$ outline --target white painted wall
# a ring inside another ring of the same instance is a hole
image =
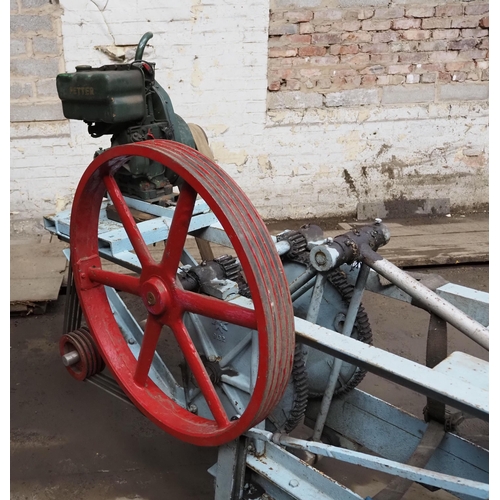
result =
[[[157,64],[157,79],[171,96],[175,111],[187,121],[197,123],[205,129],[217,161],[248,194],[264,218],[303,218],[353,214],[359,201],[373,201],[402,196],[409,198],[450,198],[453,206],[469,206],[488,202],[488,111],[487,102],[441,103],[426,105],[285,110],[266,112],[269,0],[219,0],[186,2],[102,0],[61,0],[63,45],[66,70],[72,72],[77,64],[103,65],[112,61],[95,46],[135,45],[147,30],[155,33],[144,56]],[[109,137],[91,139],[83,123],[62,121],[13,124],[11,146],[11,208],[15,220],[41,217],[69,206],[78,181],[97,147],[109,145]],[[345,170],[352,180],[347,183]]]

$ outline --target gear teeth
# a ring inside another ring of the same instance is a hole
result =
[[[354,287],[348,283],[344,272],[339,269],[333,269],[327,276],[328,281],[332,284],[339,293],[344,301],[349,305],[353,293]],[[356,339],[366,344],[372,345],[373,341],[373,337],[371,328],[366,311],[362,305],[360,305],[355,323],[357,334]],[[358,367],[355,372],[345,385],[337,386],[333,396],[339,396],[349,392],[357,386],[362,381],[366,374],[366,370]],[[308,266],[309,264],[309,252],[307,251],[289,260]],[[313,398],[321,397],[324,394],[318,393],[310,392],[308,397]],[[288,253],[287,257],[291,257]]]
[[[292,409],[289,416],[284,426],[284,431],[287,433],[291,432],[301,421],[305,414],[309,396],[305,358],[302,344],[295,344],[294,360],[292,372],[292,376],[295,392],[295,396]]]
[[[222,268],[224,272],[226,279],[233,281],[237,283],[239,288],[238,293],[242,296],[247,298],[251,298],[250,290],[248,286],[241,273],[241,265],[237,262],[236,258],[229,255],[224,255],[214,259]]]
[[[279,241],[285,240],[290,244],[290,249],[287,253],[287,256],[291,258],[295,258],[307,250],[307,241],[305,237],[301,232],[293,230],[288,230],[276,236],[278,242]]]
[[[225,278],[232,281],[237,281],[241,274],[241,267],[235,258],[229,255],[224,255],[213,260],[218,263],[222,268],[224,272]]]

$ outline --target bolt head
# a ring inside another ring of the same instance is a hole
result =
[[[315,256],[316,263],[319,265],[323,265],[326,264],[327,260],[327,258],[325,254],[321,252],[317,252]]]
[[[291,481],[290,479],[289,485],[290,487],[295,488],[299,486],[299,482],[297,480],[293,479]]]
[[[149,305],[155,305],[156,303],[156,299],[153,293],[152,292],[148,292],[147,295],[147,301]]]

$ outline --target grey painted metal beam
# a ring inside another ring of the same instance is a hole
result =
[[[393,475],[453,492],[472,496],[479,499],[489,499],[489,485],[484,483],[424,469],[347,449],[318,442],[295,438],[281,434],[274,434],[256,429],[250,429],[247,434],[251,437],[266,441],[266,452],[267,450],[267,443],[271,441],[279,445],[312,453],[329,458],[333,458],[337,460]]]
[[[406,463],[418,445],[428,425],[424,421],[388,403],[358,389],[354,390],[345,395],[334,399],[326,419],[326,431],[330,429],[344,437],[387,459],[402,463]],[[489,483],[489,453],[485,449],[451,433],[447,433],[435,451],[425,468],[431,470],[484,483]],[[305,424],[312,429],[319,412],[320,401],[311,401],[307,408]],[[470,495],[456,495],[463,500],[470,500]]]
[[[295,317],[295,329],[298,336],[298,341],[332,355],[360,367],[415,391],[450,405],[469,414],[488,421],[489,407],[488,392],[474,385],[473,380],[464,381],[421,365],[378,348],[364,344],[358,341],[317,325],[313,325],[302,319]]]

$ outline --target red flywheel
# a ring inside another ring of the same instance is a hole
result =
[[[176,142],[161,140],[153,140],[110,148],[95,159],[86,170],[78,186],[72,208],[70,242],[72,268],[79,300],[87,323],[108,368],[135,405],[151,420],[168,433],[184,441],[198,445],[217,446],[232,440],[266,418],[282,397],[290,377],[294,350],[294,316],[288,286],[281,262],[264,223],[248,198],[225,171],[195,150]],[[205,201],[221,223],[233,246],[249,286],[253,302],[253,309],[183,289],[176,277],[197,195]],[[258,366],[246,406],[237,419],[232,418],[221,401],[221,397],[185,322],[189,313],[236,326],[235,335],[241,330],[252,331],[258,339]],[[152,256],[114,178],[114,174],[133,156],[144,157],[162,164],[177,174],[183,181],[161,260],[157,262]],[[150,377],[150,370],[160,337],[165,335],[174,338],[210,411],[211,418],[195,414],[174,398],[165,393]],[[103,269],[98,250],[98,224],[102,201],[105,194],[112,201],[142,268],[140,273],[133,275]],[[104,285],[140,298],[147,318],[139,355],[133,355],[112,312]]]

